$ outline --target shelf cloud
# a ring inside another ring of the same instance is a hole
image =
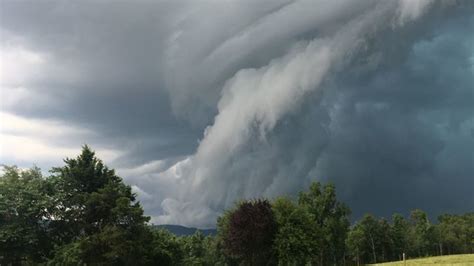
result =
[[[85,143],[91,144],[111,167],[115,167],[137,194],[152,222],[213,228],[217,216],[239,199],[285,195],[293,196],[314,180],[335,183],[341,199],[351,207],[354,217],[370,212],[383,216],[420,207],[432,213],[468,211],[474,207],[474,46],[474,4],[470,1],[434,1],[424,0],[372,1],[279,1],[245,1],[203,2],[196,1],[130,2],[87,1],[80,4],[62,1],[2,2],[1,44],[2,72],[0,83],[2,92],[1,161],[24,167],[36,162],[43,168],[52,166]],[[15,145],[3,140],[17,137],[21,124],[22,137],[32,141],[35,156],[19,156]]]

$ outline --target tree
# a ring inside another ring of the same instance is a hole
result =
[[[472,253],[474,249],[474,213],[466,213],[468,214],[460,215],[444,214],[439,216],[438,219],[439,223],[435,227],[436,234],[438,238],[438,246],[440,254],[449,254]]]
[[[204,245],[205,238],[201,231],[197,230],[192,236],[183,237],[183,241],[182,245],[185,253],[184,264],[189,265],[204,265],[204,258],[206,254],[206,248]]]
[[[392,228],[388,221],[383,218],[378,221],[379,225],[378,226],[380,238],[379,241],[379,246],[381,254],[380,255],[380,261],[387,261],[394,260],[396,259],[396,255],[394,255],[394,245],[392,232]]]
[[[186,255],[184,250],[182,241],[177,237],[175,235],[164,229],[153,229],[153,239],[151,245],[151,260],[154,264],[159,265],[180,265]]]
[[[52,186],[56,192],[55,199],[55,207],[52,211],[53,215],[50,224],[57,236],[56,241],[59,246],[66,244],[66,246],[58,249],[56,253],[57,259],[65,257],[71,260],[71,254],[76,255],[78,261],[89,264],[104,264],[125,265],[138,262],[137,258],[146,257],[148,251],[145,247],[151,240],[151,235],[146,225],[149,218],[143,215],[143,211],[135,196],[131,191],[130,186],[124,184],[121,178],[115,175],[114,171],[105,166],[100,159],[96,158],[94,153],[88,146],[84,146],[80,155],[74,159],[65,159],[65,166],[53,169],[52,173],[56,174],[50,179]]]
[[[228,212],[218,220],[218,231],[221,236],[224,250],[227,255],[240,261],[245,264],[252,265],[264,265],[268,263],[272,260],[272,247],[277,228],[273,212],[270,203],[266,200],[257,200],[240,202],[235,209]]]
[[[42,177],[40,169],[36,167],[26,170],[21,170],[15,166],[3,166],[4,173],[0,178],[0,264],[18,264],[22,262],[28,262],[37,263],[42,262],[48,257],[52,247],[47,230],[49,214],[47,210],[52,204],[50,197],[45,193],[46,189],[45,181]]]
[[[417,256],[426,256],[430,254],[430,233],[432,233],[431,226],[430,222],[429,222],[427,214],[423,211],[419,209],[414,209],[410,214],[410,218],[412,226],[414,241],[414,249],[417,253]]]
[[[398,214],[394,214],[392,217],[392,224],[391,228],[393,245],[394,245],[394,252],[395,256],[398,256],[398,260],[402,260],[403,253],[408,254],[411,252],[413,246],[410,235],[410,224],[402,215]]]
[[[297,205],[287,198],[277,198],[273,204],[273,208],[278,228],[274,243],[274,248],[280,264],[289,265],[293,264],[300,265],[310,264],[319,254],[319,250],[322,248],[323,238],[320,228],[316,223],[316,219],[305,207]]]
[[[363,229],[360,225],[355,225],[350,231],[346,240],[346,244],[349,252],[350,257],[355,261],[357,265],[360,265],[363,260],[361,259],[366,256],[365,255],[366,240],[365,233]]]
[[[198,229],[193,235],[180,237],[181,241],[180,244],[184,253],[183,257],[182,264],[187,265],[224,265],[226,261],[221,260],[219,252],[217,249],[215,238],[211,236],[206,236]],[[175,266],[178,263],[174,263]]]
[[[350,214],[349,208],[344,204],[338,201],[337,199],[334,185],[330,184],[323,186],[318,182],[312,183],[308,192],[300,192],[298,203],[301,207],[307,208],[309,212],[313,215],[316,224],[324,237],[322,247],[319,251],[319,264],[322,265],[337,264],[344,260],[345,256],[345,242],[349,229],[350,223],[348,218]]]
[[[365,260],[373,263],[377,263],[377,247],[379,247],[380,231],[379,224],[377,220],[374,216],[370,215],[364,215],[359,224],[361,228],[364,233],[365,239],[365,245],[367,252],[364,253],[371,256],[371,260]]]
[[[60,246],[55,256],[49,263],[53,265],[69,265],[73,264],[78,265],[84,264],[91,265],[150,265],[152,262],[150,254],[152,239],[146,228],[142,228],[141,232],[138,231],[132,232],[117,226],[107,225],[99,232],[86,236],[82,236],[73,242]]]

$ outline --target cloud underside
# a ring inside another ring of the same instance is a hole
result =
[[[432,213],[469,211],[474,207],[472,194],[474,165],[474,37],[470,33],[474,27],[473,4],[468,1],[406,1],[275,1],[270,3],[230,2],[216,4],[177,2],[118,4],[88,3],[80,6],[61,2],[36,3],[25,7],[23,3],[6,3],[2,28],[2,145],[1,160],[9,163],[51,165],[84,143],[92,143],[136,191],[147,213],[155,223],[172,223],[203,227],[214,227],[216,217],[237,199],[295,194],[314,180],[335,183],[340,196],[352,209],[355,217],[368,211],[383,216],[420,207]]]

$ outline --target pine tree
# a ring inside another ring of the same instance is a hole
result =
[[[76,159],[65,159],[65,166],[53,169],[54,175],[51,180],[56,194],[55,208],[53,212],[54,220],[50,222],[52,227],[57,233],[57,243],[61,245],[67,243],[59,249],[55,258],[55,262],[62,263],[71,263],[106,264],[123,265],[137,262],[146,255],[147,249],[144,245],[151,240],[151,235],[145,223],[150,219],[143,215],[143,211],[130,187],[124,184],[121,178],[116,175],[114,171],[105,166],[102,162],[88,146],[84,146],[81,153]]]

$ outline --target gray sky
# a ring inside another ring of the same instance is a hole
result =
[[[62,158],[76,156],[86,142],[133,187],[152,222],[213,228],[216,216],[240,198],[292,196],[315,180],[335,183],[341,199],[352,208],[354,219],[367,212],[387,217],[394,212],[406,213],[412,208],[422,208],[434,216],[440,213],[473,211],[474,207],[474,57],[474,5],[472,1],[392,0],[270,1],[57,1],[0,0],[1,66],[0,87],[0,162],[27,167],[36,164],[45,170],[62,164]]]

